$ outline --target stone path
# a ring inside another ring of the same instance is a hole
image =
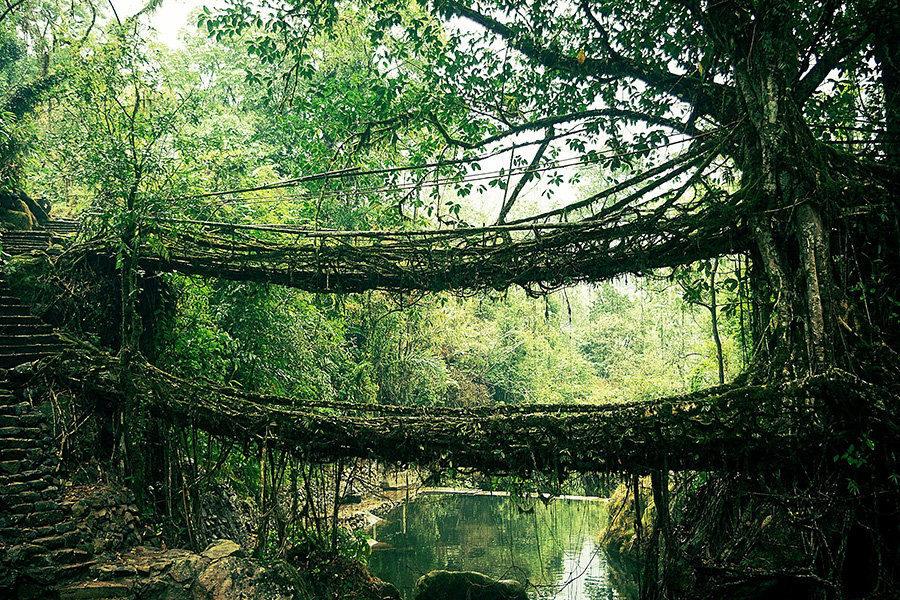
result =
[[[22,364],[51,356],[65,348],[67,344],[51,327],[32,314],[28,306],[12,293],[5,279],[0,278],[0,368],[10,368]],[[49,250],[53,244],[63,240],[60,235],[51,230],[6,231],[0,237],[4,254],[9,255],[25,254],[34,250]],[[77,230],[77,223],[68,221],[53,221],[48,224],[58,229],[64,236],[69,237]]]
[[[57,478],[58,460],[54,451],[54,443],[46,417],[31,403],[27,388],[17,387],[6,376],[0,382],[0,588],[15,589],[19,598],[45,598],[47,587],[61,580],[86,573],[93,563],[89,552],[78,548],[82,541],[82,534],[68,509],[60,504],[61,492]]]
[[[5,280],[0,280],[0,368],[10,368],[24,363],[42,359],[54,355],[66,347],[66,343],[50,326],[31,314],[29,307],[12,294]]]
[[[22,383],[27,379],[28,363],[51,356],[68,345],[50,326],[31,314],[29,308],[11,292],[7,282],[0,276],[0,597],[5,591],[23,599],[48,597],[47,590],[67,579],[84,575],[94,563],[90,550],[83,547],[85,527],[72,516],[71,503],[64,501],[58,478],[59,460],[48,417],[31,399],[31,390]],[[2,239],[4,254],[18,254],[49,248],[57,233],[48,231],[4,232]],[[62,223],[59,231],[64,235],[71,235],[70,223]]]

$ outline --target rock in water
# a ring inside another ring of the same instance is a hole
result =
[[[520,582],[513,580],[497,580],[480,573],[472,571],[454,571],[437,570],[428,573],[419,579],[416,585],[416,594],[414,600],[528,600],[524,587]]]

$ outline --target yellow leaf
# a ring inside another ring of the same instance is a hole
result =
[[[577,60],[579,64],[584,64],[584,63],[586,59],[586,55],[583,49],[579,51],[577,55]]]
[[[702,63],[698,61],[697,64],[697,68],[699,72],[700,76],[702,76],[704,71],[704,69]]]

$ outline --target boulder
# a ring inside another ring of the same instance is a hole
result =
[[[15,230],[30,230],[34,228],[36,223],[30,212],[11,210],[5,210],[0,217],[0,218],[4,224]]]
[[[254,600],[258,599],[277,600],[292,600],[295,596],[293,587],[283,571],[277,568],[264,568],[255,561],[235,556],[230,556],[212,562],[198,577],[192,591],[196,599],[211,600]]]
[[[454,571],[436,570],[428,573],[419,579],[416,585],[414,600],[528,600],[524,587],[520,582],[513,580],[498,580],[474,571]]]
[[[211,542],[201,554],[202,557],[212,560],[216,560],[232,556],[243,558],[247,556],[240,545],[233,541],[225,539],[218,539]]]
[[[391,583],[375,578],[376,588],[377,594],[384,600],[401,600],[402,596],[398,588]]]
[[[46,222],[49,218],[49,204],[45,201],[33,199],[21,190],[10,192],[0,192],[0,220],[5,226],[19,230],[32,230],[42,222]]]
[[[49,218],[50,205],[47,201],[40,199],[35,199],[31,197],[23,191],[19,190],[9,192],[0,192],[0,207],[7,210],[26,213],[36,222],[46,222]]]
[[[178,584],[184,584],[192,582],[204,569],[206,565],[205,561],[201,557],[194,554],[188,554],[173,561],[172,565],[168,571],[168,576]]]
[[[163,550],[138,547],[127,553],[118,555],[95,569],[95,574],[111,582],[128,582],[130,592],[126,597],[147,600],[295,600],[296,596],[294,584],[295,572],[283,563],[267,564],[242,556],[244,552],[238,545],[226,540],[216,540],[201,555],[182,549]]]

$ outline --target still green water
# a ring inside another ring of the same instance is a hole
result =
[[[376,576],[397,586],[407,600],[412,599],[416,580],[429,571],[437,569],[478,571],[499,579],[516,579],[525,583],[530,597],[545,600],[629,600],[612,584],[610,567],[597,537],[608,519],[606,503],[598,500],[553,500],[547,507],[538,499],[522,499],[499,496],[446,494],[428,494],[391,512],[369,532],[377,542],[369,561],[369,570]]]

